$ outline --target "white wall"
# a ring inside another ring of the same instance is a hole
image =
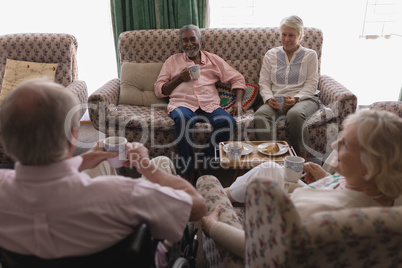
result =
[[[225,23],[225,16],[229,16],[226,21],[230,27],[241,27],[245,25],[256,26],[278,26],[283,17],[295,14],[301,17],[304,21],[305,26],[314,27],[322,29],[324,36],[321,73],[331,76],[343,84],[358,96],[358,105],[366,105],[381,100],[397,100],[402,83],[402,37],[394,36],[387,40],[383,39],[369,40],[359,38],[362,32],[366,0],[339,0],[335,1],[321,0],[283,0],[279,1],[265,0],[209,0],[211,5],[211,27],[222,27]],[[229,7],[237,4],[246,5],[241,9],[232,8],[230,13],[226,15],[224,7]],[[246,6],[258,6],[250,15],[250,9]],[[240,19],[230,19],[230,16],[240,16]],[[250,22],[250,16],[255,20]],[[235,23],[230,25],[230,21]]]

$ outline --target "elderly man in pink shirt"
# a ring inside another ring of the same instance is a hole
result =
[[[239,115],[242,111],[242,107],[241,103],[244,91],[246,88],[244,77],[217,55],[205,51],[201,51],[201,33],[198,27],[190,24],[181,28],[179,34],[180,41],[182,42],[183,53],[173,55],[166,60],[162,68],[158,78],[154,86],[156,96],[160,98],[169,96],[168,112],[175,123],[174,137],[178,143],[178,151],[180,159],[180,166],[178,167],[181,171],[183,176],[190,181],[194,179],[195,164],[194,157],[193,142],[191,129],[197,121],[202,121],[209,122],[213,127],[213,132],[208,144],[204,145],[204,160],[208,161],[214,154],[214,148],[221,141],[225,141],[229,140],[236,126],[236,122],[234,118],[220,107],[220,99],[215,84],[219,80],[225,83],[230,83],[233,89],[236,93],[236,98],[232,115]],[[196,64],[200,65],[201,77],[194,79],[191,78],[188,67]]]
[[[123,164],[127,167],[134,166],[146,179],[134,179],[111,174],[92,178],[82,171],[104,164],[106,159],[117,156],[117,152],[105,152],[102,147],[97,146],[81,156],[73,157],[78,131],[79,119],[76,114],[72,116],[68,113],[79,105],[74,95],[59,84],[39,80],[26,82],[10,93],[2,103],[0,116],[1,138],[6,151],[16,160],[15,170],[0,170],[0,247],[16,253],[50,259],[91,254],[107,248],[128,236],[139,223],[147,222],[153,237],[176,241],[180,240],[188,221],[201,218],[205,212],[205,202],[189,182],[163,170],[156,165],[154,160],[150,160],[147,149],[141,144],[137,143],[126,144],[128,160]]]

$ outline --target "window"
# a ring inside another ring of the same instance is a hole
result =
[[[311,0],[284,0],[280,1],[268,0],[210,0],[210,27],[214,28],[223,27],[273,27],[278,26],[282,18],[294,14],[299,16],[303,19],[305,26],[314,27],[322,29],[324,37],[321,67],[321,74],[329,75],[344,85],[357,96],[359,105],[367,105],[377,101],[397,100],[402,83],[400,64],[402,60],[402,39],[401,10],[402,0],[371,0],[359,1],[341,0],[333,1]],[[360,36],[370,37],[370,35],[377,35],[391,38],[365,39]]]
[[[53,0],[21,0],[17,1],[1,1],[0,7],[3,11],[0,17],[0,34],[7,34],[31,32],[47,32],[66,33],[74,35],[77,39],[78,45],[77,59],[79,80],[85,81],[87,85],[89,94],[90,94],[110,80],[117,77],[117,69],[110,13],[110,0],[71,0],[62,2],[58,2]]]
[[[393,35],[397,35],[402,36],[402,26],[401,22],[402,10],[402,5],[400,0],[367,0],[366,7],[365,16],[363,25],[362,36],[368,39],[375,39],[380,37],[389,38]]]

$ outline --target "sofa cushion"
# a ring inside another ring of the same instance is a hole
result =
[[[56,71],[58,64],[56,63],[42,63],[34,62],[22,61],[7,59],[0,95],[0,105],[8,93],[9,93],[14,89],[20,84],[25,81],[34,78],[45,77],[54,82]]]
[[[158,63],[143,63],[127,62],[123,62],[121,67],[120,90],[119,104],[125,104],[141,106],[150,106],[153,104],[167,104],[167,98],[163,98],[161,99],[156,97],[154,91],[154,84],[159,74],[163,64],[162,62]]]
[[[221,100],[220,103],[221,107],[225,110],[230,113],[232,109],[236,96],[235,92],[231,90],[231,84],[221,83],[223,82],[219,81],[215,84],[217,89]],[[257,95],[258,95],[258,87],[254,85],[248,84],[246,84],[247,88],[243,95],[242,104],[245,110],[249,109],[251,107],[255,100]]]

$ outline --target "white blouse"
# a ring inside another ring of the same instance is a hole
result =
[[[303,47],[300,45],[299,49],[295,51],[290,61],[289,60],[282,46],[268,50],[264,57],[260,73],[259,88],[260,86],[260,95],[262,96],[264,103],[270,98],[274,96],[280,96],[289,95],[293,97],[297,97],[301,100],[312,97],[318,92],[317,88],[318,84],[318,61],[316,52],[314,50]]]

